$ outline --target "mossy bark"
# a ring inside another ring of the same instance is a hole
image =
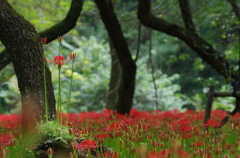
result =
[[[0,11],[0,39],[10,54],[11,58],[17,78],[18,82],[18,86],[21,94],[22,102],[23,129],[27,131],[35,125],[36,121],[42,120],[44,115],[44,83],[43,54],[43,50],[42,45],[39,38],[33,25],[29,22],[22,16],[15,11],[9,3],[5,0],[1,0]],[[56,111],[55,106],[55,102],[52,83],[51,78],[51,74],[47,65],[46,65],[46,75],[47,89],[49,112],[49,116],[53,118]]]
[[[57,38],[57,37],[66,33],[75,27],[78,19],[82,10],[83,2],[85,0],[72,0],[70,8],[68,13],[64,19],[58,23],[47,29],[42,32],[38,33],[40,37],[48,37],[47,43],[48,43]],[[5,50],[0,53],[0,70],[2,69],[11,62],[11,54],[6,51],[8,50]]]

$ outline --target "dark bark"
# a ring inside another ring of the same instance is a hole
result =
[[[51,27],[42,32],[39,33],[39,36],[42,37],[48,37],[47,43],[48,43],[57,38],[57,37],[66,33],[76,26],[77,19],[79,18],[82,8],[84,0],[72,0],[72,2],[69,11],[67,15],[63,20]],[[11,62],[11,54],[6,51],[8,50],[5,50],[0,53],[0,70],[2,69]]]
[[[178,38],[184,42],[201,57],[203,61],[207,63],[226,79],[236,78],[237,73],[233,71],[233,70],[228,61],[226,61],[221,55],[220,57],[220,52],[214,49],[212,45],[207,42],[202,38],[194,31],[187,29],[175,24],[171,24],[160,18],[158,18],[151,14],[150,9],[151,0],[138,0],[139,5],[138,8],[138,17],[142,24],[155,30],[166,33],[167,34]],[[190,18],[188,16],[188,21],[186,17],[185,20],[186,21],[190,22]]]
[[[185,24],[185,28],[187,28],[187,29],[192,31],[195,32],[195,28],[194,24],[192,20],[192,15],[191,10],[189,5],[189,1],[187,0],[179,0],[179,2],[180,6],[183,19]]]
[[[109,109],[113,110],[116,109],[117,99],[118,101],[118,91],[120,79],[121,74],[121,70],[120,65],[118,60],[116,51],[110,39],[109,42],[110,46],[111,64],[111,71],[109,87],[107,98],[107,103],[106,108]]]
[[[44,112],[44,86],[43,55],[43,50],[42,45],[33,25],[29,22],[22,16],[15,11],[9,3],[5,0],[1,0],[0,11],[0,39],[3,44],[6,48],[11,56],[11,58],[18,81],[18,86],[20,91],[22,102],[22,108],[23,128],[26,132],[35,125],[36,121],[43,120]],[[55,108],[55,100],[54,96],[52,83],[51,78],[51,74],[47,65],[46,66],[46,75],[47,89],[49,110],[49,116],[51,117],[55,116],[56,109]]]
[[[122,114],[129,114],[130,111],[132,107],[132,103],[134,94],[135,83],[136,67],[135,63],[132,58],[126,41],[124,37],[122,32],[121,27],[114,12],[113,6],[111,0],[95,0],[95,2],[100,12],[101,17],[107,30],[114,47],[115,48],[122,72],[120,82],[118,93],[119,97],[118,96],[116,111]]]

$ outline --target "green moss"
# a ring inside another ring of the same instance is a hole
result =
[[[69,128],[58,123],[59,122],[53,121],[46,121],[48,122],[43,122],[38,124],[37,127],[38,133],[40,137],[40,139],[46,140],[48,139],[60,141],[66,143],[70,140],[74,140],[75,136],[74,135],[69,133]],[[82,139],[84,139],[83,137]]]

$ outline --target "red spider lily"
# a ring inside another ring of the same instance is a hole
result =
[[[51,61],[45,58],[46,61],[48,62],[52,62],[55,64],[53,65],[58,65],[58,68],[61,69],[61,66],[65,63],[63,62],[67,62],[71,60],[64,60],[64,57],[62,56],[56,56],[54,59],[54,61]]]
[[[119,122],[113,122],[110,126],[106,127],[105,131],[106,130],[107,131],[111,131],[120,130],[121,128],[121,123]]]
[[[203,143],[205,142],[199,141],[193,145],[197,147],[198,147],[206,145]]]
[[[81,149],[79,150],[87,151],[92,150],[90,149],[96,150],[97,147],[96,142],[90,139],[91,140],[87,140],[83,141],[79,144],[75,144],[74,147],[76,149]]]
[[[166,149],[162,150],[158,152],[156,151],[150,152],[149,157],[150,158],[165,158],[170,157],[171,153],[172,154],[169,149]],[[186,152],[183,150],[179,150],[178,153],[178,157],[181,157],[179,158],[184,157],[182,158],[190,157],[190,155]]]
[[[76,58],[76,54],[77,53],[73,52],[69,54],[70,59],[73,60]]]
[[[0,146],[8,146],[12,144],[13,140],[13,136],[10,134],[0,134]]]
[[[13,130],[18,128],[19,126],[20,128],[20,124],[21,116],[14,114],[10,114],[8,115],[0,115],[0,127],[8,130]]]
[[[100,133],[102,134],[97,134],[95,137],[95,139],[100,139],[107,138],[108,137],[106,133]]]
[[[46,44],[47,42],[47,37],[42,38],[41,36],[40,41],[42,44]]]
[[[215,128],[221,126],[219,123],[214,120],[209,119],[209,121],[208,119],[206,124],[204,124],[204,126],[209,127],[214,127]]]
[[[62,41],[62,36],[58,36],[57,38],[59,43],[60,42]]]

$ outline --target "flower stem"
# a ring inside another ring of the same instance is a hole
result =
[[[58,92],[58,108],[57,106],[58,114],[59,124],[61,124],[62,120],[62,116],[61,112],[62,114],[61,100],[61,85],[60,74],[60,70],[59,68],[59,73],[58,78],[59,76],[59,80],[58,83],[59,81]]]
[[[59,55],[60,57],[61,47],[61,42],[59,40]]]
[[[72,70],[70,83],[70,87],[68,100],[67,109],[67,118],[66,125],[68,125],[69,114],[70,108],[70,102],[71,96],[72,86],[73,72],[73,68],[74,58],[72,61],[72,65],[71,70]]]

